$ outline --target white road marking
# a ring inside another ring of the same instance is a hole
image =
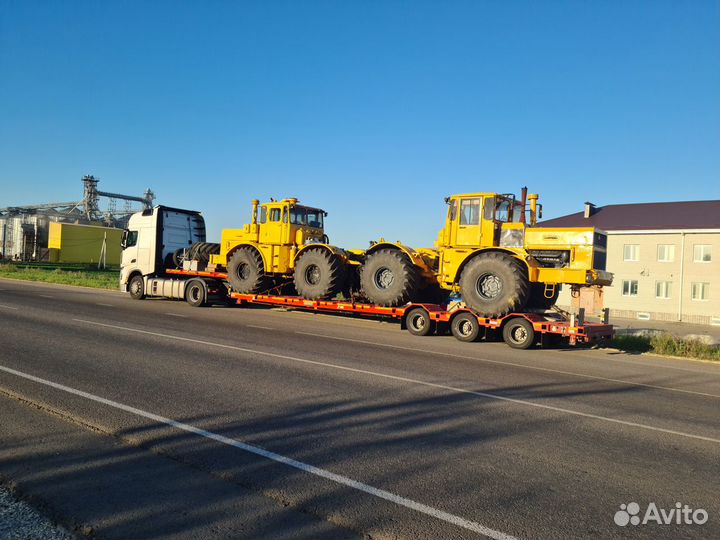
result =
[[[432,350],[387,344],[370,341],[347,338],[307,332],[295,331],[298,334],[325,338],[335,340],[354,342],[389,348],[401,349],[410,351],[456,358],[510,366],[533,370],[556,373],[575,376],[585,378],[620,383],[632,386],[639,386],[675,392],[692,394],[709,397],[720,398],[720,395],[670,387],[630,381],[555,369],[490,359],[478,357],[460,355]]]
[[[110,307],[114,307],[113,305],[105,303],[97,303],[95,304],[99,306]]]
[[[514,537],[475,522],[372,486],[286,456],[181,422],[92,394],[0,365],[0,370],[31,381],[44,385],[145,418],[251,453],[354,489],[416,511],[457,526],[476,532],[496,540],[515,540]]]
[[[38,294],[38,296],[45,298],[51,299],[55,297],[54,296],[41,294]]]
[[[187,316],[185,315],[168,312],[167,311],[166,315],[177,317],[186,318]]]
[[[4,305],[0,304],[0,308],[2,308],[14,310],[18,310],[20,308],[16,307],[7,305]]]
[[[259,329],[268,330],[274,330],[274,328],[270,327],[263,326],[257,325],[252,325],[248,324],[247,327]]]
[[[471,390],[404,377],[317,361],[224,344],[166,334],[116,325],[80,319],[72,319],[77,322],[170,339],[178,341],[183,341],[232,350],[287,360],[383,378],[435,388],[463,394],[467,394],[567,414],[637,428],[720,444],[720,439],[662,428],[645,424],[618,419],[529,401],[485,392]]]

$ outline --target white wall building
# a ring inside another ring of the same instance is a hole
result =
[[[611,316],[652,320],[679,321],[702,324],[720,324],[720,201],[694,201],[686,202],[613,205],[602,207],[586,206],[586,211],[546,221],[542,225],[555,226],[594,226],[608,233],[607,270],[614,273],[613,286],[604,288],[603,292],[584,291],[580,298],[573,301],[568,290],[563,290],[558,301],[559,306],[584,306],[595,312],[604,307],[610,308]]]

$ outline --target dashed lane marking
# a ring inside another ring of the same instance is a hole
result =
[[[190,342],[208,346],[243,352],[329,368],[434,388],[464,394],[473,395],[485,398],[581,417],[636,428],[698,440],[720,444],[720,439],[624,420],[574,410],[491,393],[466,389],[415,379],[329,363],[236,346],[150,331],[80,319],[72,319],[74,321],[92,325],[159,337],[177,341]]]
[[[637,382],[586,374],[556,369],[504,361],[471,356],[467,356],[426,349],[422,349],[404,346],[394,345],[365,340],[354,339],[309,332],[295,331],[296,334],[318,337],[322,337],[327,339],[361,343],[381,347],[405,350],[409,351],[483,362],[516,367],[532,370],[563,374],[584,378],[620,383],[632,386],[636,386],[697,395],[708,397],[720,398],[719,394],[706,393],[697,391]]]
[[[375,487],[277,453],[181,422],[92,394],[3,366],[0,366],[1,371],[41,384],[148,419],[233,447],[340,484],[457,526],[483,535],[496,540],[515,540],[514,537],[481,524]]]

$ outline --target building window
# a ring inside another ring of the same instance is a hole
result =
[[[711,245],[700,244],[696,244],[694,247],[694,262],[711,262],[712,258],[711,253]]]
[[[691,296],[692,300],[704,301],[709,300],[709,294],[710,284],[707,282],[693,282],[692,285]]]
[[[672,281],[656,281],[656,298],[661,299],[667,299],[671,298],[672,286]]]
[[[669,244],[658,244],[657,249],[657,258],[658,262],[673,262],[675,257],[675,245]]]
[[[637,296],[638,292],[638,280],[624,280],[622,283],[622,296]]]
[[[624,261],[631,261],[635,262],[639,260],[639,245],[633,244],[624,244],[623,257]]]

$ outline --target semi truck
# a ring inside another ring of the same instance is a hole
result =
[[[426,288],[434,285],[430,278],[436,271],[425,264],[427,258],[399,243],[375,243],[385,247],[367,252],[343,249],[330,245],[323,227],[324,211],[299,205],[296,198],[269,202],[259,211],[257,201],[253,201],[252,221],[242,229],[223,230],[220,244],[207,243],[204,219],[200,212],[160,206],[132,215],[123,236],[120,287],[134,299],[157,297],[184,300],[196,307],[218,302],[242,306],[253,304],[398,320],[411,334],[422,336],[451,332],[458,340],[469,341],[500,336],[513,348],[527,348],[539,342],[545,344],[564,338],[572,344],[593,342],[613,336],[612,326],[607,323],[607,311],[603,323],[585,323],[583,314],[573,315],[547,311],[544,307],[507,310],[499,315],[482,313],[465,302],[431,301],[421,299],[409,300],[400,305],[369,301],[361,294],[345,288],[353,270],[361,278],[364,272],[374,272],[379,282],[390,283],[404,272],[417,272],[415,279],[426,279]],[[402,263],[399,271],[390,265],[363,270],[363,264],[373,258],[366,255],[397,250]],[[308,287],[323,287],[322,278],[332,264],[336,265],[336,297],[329,298],[312,290],[307,294]],[[275,232],[262,231],[265,224],[276,228]],[[415,266],[409,268],[405,257],[409,257]],[[279,236],[283,242],[272,242]]]

